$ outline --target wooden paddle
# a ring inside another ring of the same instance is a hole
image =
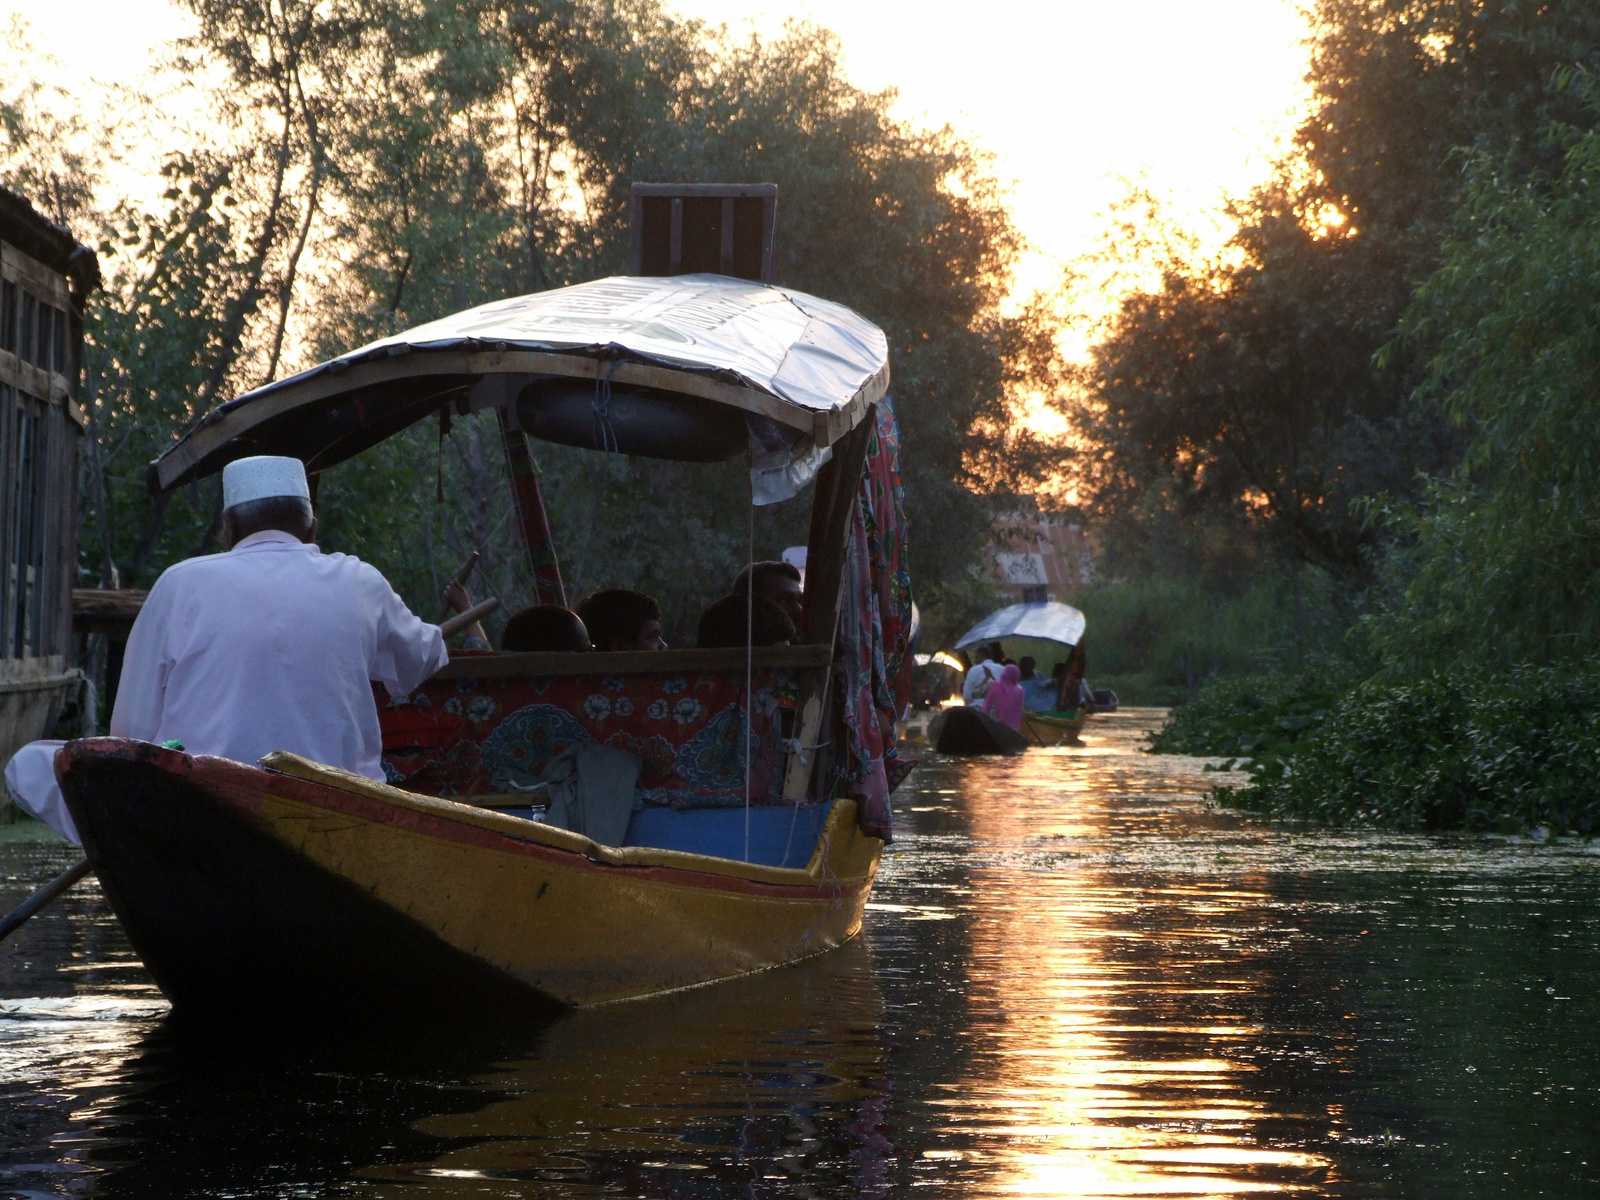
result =
[[[499,599],[491,597],[471,607],[464,612],[441,622],[439,626],[445,638],[449,637],[495,611],[502,605]]]
[[[0,942],[89,873],[90,869],[89,860],[85,857],[51,881],[7,915],[0,919]]]

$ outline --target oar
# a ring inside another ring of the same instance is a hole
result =
[[[463,612],[440,623],[439,628],[446,639],[500,608],[501,603],[498,598],[491,597],[475,605]]]
[[[0,918],[0,940],[3,940],[89,873],[90,869],[89,860],[85,857],[51,881],[4,918]]]

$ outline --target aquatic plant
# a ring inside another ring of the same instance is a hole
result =
[[[1410,679],[1369,678],[1335,696],[1306,679],[1235,680],[1217,684],[1184,710],[1155,738],[1156,751],[1240,757],[1227,763],[1251,774],[1251,785],[1214,789],[1218,803],[1274,818],[1307,819],[1330,824],[1368,823],[1397,828],[1594,834],[1600,823],[1600,658],[1553,666],[1522,665],[1503,670],[1474,666],[1429,672]]]

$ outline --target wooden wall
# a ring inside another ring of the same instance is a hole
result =
[[[45,735],[67,689],[77,685],[77,673],[71,669],[71,588],[76,571],[77,463],[84,422],[76,398],[82,327],[70,299],[66,279],[4,241],[5,230],[0,228],[0,754],[8,759],[18,743]]]

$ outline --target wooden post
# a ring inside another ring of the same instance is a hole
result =
[[[867,445],[876,419],[875,407],[869,408],[855,428],[835,443],[832,459],[820,470],[815,488],[807,558],[805,604],[805,641],[814,645],[833,644],[853,513],[858,498]],[[785,773],[784,796],[791,803],[798,803],[814,788],[821,751],[817,749],[822,731],[829,727],[829,680],[830,667],[806,672],[801,676],[797,707],[796,736],[803,750],[791,756]]]
[[[501,406],[497,410],[519,524],[528,553],[534,588],[534,603],[566,606],[567,602],[538,475],[525,433],[517,422],[514,413]]]

